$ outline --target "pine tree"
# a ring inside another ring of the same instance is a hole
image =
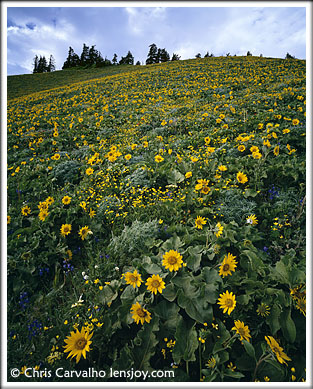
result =
[[[156,58],[154,63],[159,63],[161,59],[161,50],[162,49],[158,48]]]
[[[54,55],[50,55],[49,62],[47,69],[48,72],[52,72],[55,71],[55,60],[53,56]]]
[[[164,48],[160,50],[160,56],[159,58],[160,62],[166,62],[170,60],[170,56],[168,52],[167,52],[165,48]]]
[[[177,54],[173,53],[171,61],[173,61],[180,60],[180,56]]]
[[[33,73],[38,73],[38,58],[37,54],[34,58],[33,67],[34,65],[33,69]]]
[[[84,42],[83,47],[83,48],[80,58],[80,64],[81,66],[85,66],[89,64],[89,48]]]
[[[97,62],[97,58],[99,55],[98,51],[95,49],[95,45],[92,45],[88,51],[88,56],[86,61],[86,65],[89,66],[91,66]]]
[[[80,59],[78,55],[76,54],[72,48],[73,47],[69,47],[68,57],[67,58],[62,67],[62,69],[64,69],[74,67],[79,65]]]
[[[117,63],[117,54],[114,54],[112,61],[113,65],[116,65]]]
[[[126,58],[127,64],[132,65],[134,65],[134,58],[131,52],[129,50],[126,56]]]
[[[119,65],[133,65],[134,63],[134,58],[130,51],[129,50],[127,54],[124,58],[123,56],[119,62]]]
[[[38,69],[37,73],[43,73],[48,71],[48,67],[46,58],[44,57],[46,56],[40,56],[38,63],[38,68],[36,69]]]
[[[147,66],[149,64],[157,63],[158,55],[158,49],[156,45],[154,44],[149,45],[150,49],[148,53],[148,56],[146,62]]]

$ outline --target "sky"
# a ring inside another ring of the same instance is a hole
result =
[[[96,7],[91,7],[85,2],[79,2],[69,8],[68,3],[58,2],[68,6],[44,6],[50,2],[33,2],[32,7],[19,1],[19,6],[13,6],[14,2],[7,1],[7,75],[32,74],[34,55],[49,57],[53,55],[56,65],[56,70],[60,70],[67,57],[69,46],[73,48],[75,53],[80,56],[84,42],[88,47],[95,45],[97,50],[101,52],[103,58],[111,60],[116,52],[119,61],[130,50],[136,62],[140,61],[144,65],[151,43],[156,44],[158,48],[165,48],[171,56],[174,52],[184,59],[195,58],[196,53],[200,53],[202,57],[208,52],[218,56],[227,54],[246,55],[247,51],[257,56],[284,58],[287,52],[299,59],[306,59],[306,9],[292,3],[292,7],[281,2],[282,6],[256,6],[257,2],[244,7],[228,5],[223,7],[209,6],[209,2],[204,2],[197,6],[191,6],[193,2],[187,2],[188,6],[180,6],[159,2],[160,6],[150,6],[148,1],[141,7],[128,1],[129,6],[119,6],[119,2],[105,6],[105,2],[99,2]]]

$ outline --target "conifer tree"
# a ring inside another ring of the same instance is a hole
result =
[[[148,53],[148,56],[146,62],[147,66],[149,64],[157,63],[158,61],[158,49],[156,45],[155,44],[151,44],[149,47],[150,49]]]
[[[40,56],[38,63],[38,71],[36,72],[41,73],[43,73],[48,71],[48,67],[46,58],[44,57],[46,56]]]
[[[50,55],[49,62],[47,69],[48,72],[52,72],[55,71],[55,60],[53,56],[54,55]]]
[[[119,62],[120,65],[128,64],[129,65],[133,65],[134,63],[134,58],[131,52],[129,50],[126,56],[127,57],[122,57],[120,61]]]
[[[67,58],[62,67],[62,69],[78,66],[80,61],[80,59],[78,55],[76,54],[72,48],[73,47],[69,47],[68,57]]]
[[[83,47],[83,49],[81,54],[80,57],[80,64],[81,66],[85,66],[89,64],[89,48],[84,42]]]
[[[177,54],[173,53],[171,61],[173,61],[180,60],[180,56]]]
[[[168,52],[167,52],[165,48],[164,48],[160,50],[160,54],[159,58],[160,62],[166,62],[170,60],[170,56]]]
[[[114,54],[112,61],[113,65],[116,65],[117,63],[117,54]]]
[[[38,61],[38,57],[37,54],[34,58],[33,67],[33,73],[38,73],[38,65],[39,59]]]
[[[159,63],[161,59],[161,50],[162,49],[158,48],[156,58],[154,63]]]

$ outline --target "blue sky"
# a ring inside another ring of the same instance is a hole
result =
[[[84,42],[89,46],[96,45],[102,56],[112,60],[114,53],[118,54],[118,60],[130,50],[136,60],[145,63],[150,44],[154,43],[160,48],[165,48],[171,56],[174,52],[183,59],[194,58],[197,53],[203,55],[208,51],[216,56],[224,55],[228,52],[232,55],[246,55],[248,50],[254,55],[259,56],[284,58],[287,52],[301,59],[305,59],[306,43],[306,7],[296,7],[293,1],[292,6],[287,7],[288,2],[281,2],[282,6],[260,7],[251,2],[249,7],[234,7],[231,2],[225,7],[209,7],[209,2],[202,2],[200,7],[194,7],[181,5],[171,7],[169,2],[164,6],[148,6],[149,2],[145,2],[143,7],[133,6],[130,1],[128,7],[116,5],[90,7],[87,2],[76,3],[74,7],[45,7],[49,2],[33,2],[31,6],[10,6],[12,2],[7,2],[7,75],[31,73],[34,55],[54,56],[57,70],[60,70],[67,56],[69,45],[80,56]],[[105,5],[101,1],[98,5]]]

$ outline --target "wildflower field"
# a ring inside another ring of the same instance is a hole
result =
[[[48,90],[44,80],[47,74],[36,75],[35,92],[24,96],[8,82],[7,157],[8,169],[7,192],[7,272],[8,380],[12,382],[33,382],[80,381],[85,382],[184,381],[205,382],[304,381],[306,364],[305,201],[305,130],[306,118],[305,61],[252,57],[216,57],[132,67],[131,71],[101,75],[98,69],[96,78],[83,81],[84,73],[80,72],[82,78]],[[18,379],[10,376],[11,367],[21,370]],[[49,74],[54,78],[66,74],[62,71]]]

